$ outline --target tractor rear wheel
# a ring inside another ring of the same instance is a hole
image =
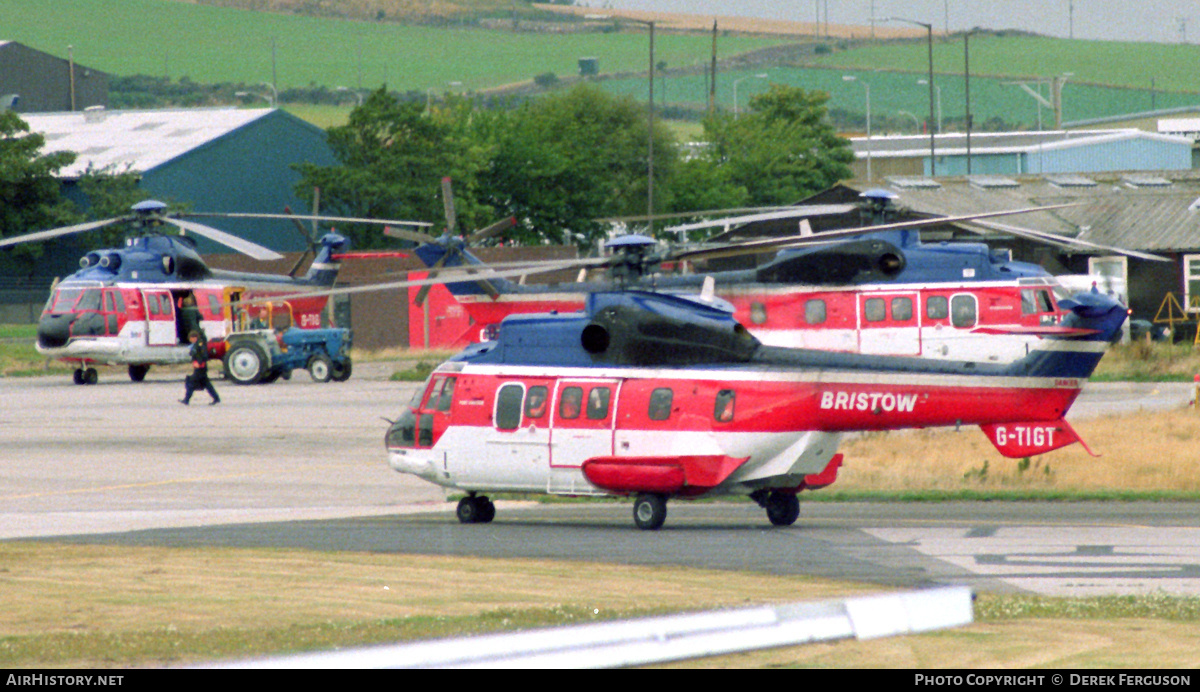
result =
[[[267,356],[258,345],[251,343],[244,343],[232,347],[224,358],[224,368],[226,377],[238,384],[256,384],[266,375],[267,365]]]

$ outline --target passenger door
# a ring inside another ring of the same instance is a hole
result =
[[[170,292],[164,289],[144,289],[142,292],[145,305],[147,340],[147,345],[154,346],[174,345],[178,343],[176,331],[175,313]]]
[[[921,335],[919,325],[918,294],[914,292],[863,293],[859,297],[859,349],[861,353],[883,355],[918,355],[921,351]]]
[[[614,456],[614,422],[621,381],[616,379],[563,379],[558,382],[555,392],[550,435],[550,476],[547,491],[560,493],[587,492],[596,490],[583,478],[581,466],[588,458]]]

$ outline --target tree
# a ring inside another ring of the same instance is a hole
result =
[[[0,115],[0,237],[8,237],[76,222],[80,218],[70,201],[61,196],[60,184],[56,176],[58,171],[74,162],[76,154],[69,152],[40,153],[45,144],[44,136],[29,131],[29,126],[14,111],[2,111]],[[10,257],[10,264],[14,266],[13,271],[26,275],[33,270],[32,259],[41,255],[41,244],[32,243],[14,247]]]
[[[710,156],[713,164],[724,171],[728,182],[746,189],[749,203],[755,205],[774,205],[791,204],[852,175],[849,165],[854,157],[848,141],[837,134],[826,118],[827,93],[806,91],[796,87],[773,84],[768,91],[749,100],[750,112],[737,117],[718,115],[705,120],[705,134],[711,145]]]
[[[475,173],[487,155],[470,132],[474,122],[468,101],[449,99],[445,105],[427,112],[425,104],[412,101],[402,102],[380,87],[351,112],[348,124],[327,129],[328,143],[341,164],[336,166],[297,165],[302,178],[296,189],[298,195],[308,196],[314,186],[320,188],[323,212],[368,218],[425,221],[444,227],[445,219],[440,191],[443,176],[453,178],[460,228],[471,228],[479,219],[492,214],[474,202]],[[374,227],[343,229],[358,247],[380,247],[390,242]]]
[[[516,217],[521,224],[511,235],[524,242],[576,243],[585,247],[600,239],[607,228],[597,218],[645,213],[647,201],[648,145],[647,115],[643,107],[630,98],[614,96],[590,84],[585,84],[527,103],[506,117],[505,127],[493,131],[494,150],[487,169],[480,175],[485,202]],[[667,210],[672,205],[670,186],[658,184],[673,178],[678,161],[677,148],[670,132],[659,124],[654,131],[655,207]]]

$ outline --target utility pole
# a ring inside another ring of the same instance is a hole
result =
[[[718,23],[714,19],[712,33],[711,76],[709,88],[709,96],[708,111],[710,116],[715,113],[716,103],[716,86],[717,64],[717,47]]]

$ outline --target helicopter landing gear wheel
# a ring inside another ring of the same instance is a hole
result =
[[[456,515],[459,521],[464,524],[475,523],[490,523],[495,517],[495,507],[491,500],[485,496],[477,496],[472,494],[459,500],[456,510]]]
[[[238,384],[254,384],[264,377],[266,370],[267,357],[260,347],[252,343],[235,346],[227,353],[224,360],[224,366],[226,377]]]
[[[635,500],[633,508],[633,515],[635,523],[640,530],[657,530],[664,524],[667,512],[666,496],[654,493],[640,493]]]
[[[96,369],[91,367],[89,367],[82,371],[82,384],[91,385],[97,384],[98,380],[98,373]]]
[[[77,385],[81,385],[85,384],[85,374],[83,368],[76,368],[73,373],[73,382]]]
[[[768,518],[772,525],[779,526],[789,526],[795,523],[800,514],[799,500],[796,494],[776,491],[769,494],[766,499],[764,506]]]
[[[128,370],[130,379],[134,382],[143,382],[150,368],[150,365],[129,365]]]

